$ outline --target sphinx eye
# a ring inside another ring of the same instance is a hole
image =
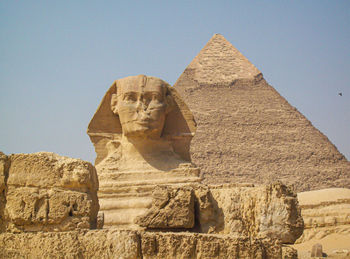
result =
[[[124,97],[123,100],[126,101],[132,102],[136,101],[136,95],[132,93],[126,93],[125,95],[124,93]]]
[[[152,96],[152,100],[161,101],[161,95],[158,93],[153,93]]]

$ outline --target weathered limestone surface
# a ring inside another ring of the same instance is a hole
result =
[[[7,231],[64,231],[79,228],[96,228],[96,218],[99,207],[97,196],[98,182],[95,169],[90,163],[77,159],[63,157],[53,153],[43,152],[31,154],[16,154],[8,157],[10,164],[6,186],[6,202],[4,210],[4,216]]]
[[[106,177],[103,175],[99,176],[100,188],[98,193],[100,206],[100,211],[104,213],[105,217],[105,222],[104,227],[133,228],[137,228],[134,222],[137,216],[143,215],[152,205],[152,193],[155,188],[160,185],[167,185],[171,184],[181,186],[188,185],[199,181],[199,169],[185,165],[180,165],[179,168],[170,172],[156,172],[152,171],[129,173],[118,172],[112,173]]]
[[[328,139],[325,135],[320,132],[299,112],[293,107],[272,87],[264,80],[260,71],[251,63],[221,35],[216,34],[212,38],[187,67],[174,86],[189,106],[198,124],[196,135],[193,139],[191,146],[192,161],[199,167],[206,183],[247,183],[266,184],[279,180],[289,185],[293,184],[298,192],[302,191],[334,187],[350,187],[350,164],[347,160]]]
[[[295,243],[293,247],[298,250],[299,259],[310,258],[314,244],[320,244],[324,254],[327,254],[327,258],[350,258],[350,189],[340,188],[330,188],[321,190],[298,193],[298,197],[302,215],[304,219],[305,228],[303,234]]]
[[[203,234],[185,233],[138,232],[129,230],[122,231],[114,230],[77,230],[75,231],[42,233],[44,232],[32,233],[21,233],[17,234],[9,233],[4,233],[0,234],[0,258],[26,258],[30,259],[39,258],[125,258],[129,259],[140,258],[160,258],[164,259],[179,258],[194,258],[198,259],[211,258],[228,258],[236,259],[240,258],[249,259],[282,258],[283,249],[281,244],[275,241],[267,239],[263,240],[258,239],[250,240],[244,237],[224,236]]]
[[[136,223],[143,227],[152,228],[178,228],[178,229],[195,227],[190,231],[203,233],[227,235],[240,236],[244,236],[253,239],[263,239],[270,238],[285,244],[292,244],[299,238],[303,231],[303,221],[296,196],[288,187],[280,183],[276,183],[265,186],[254,187],[253,185],[235,185],[209,186],[197,184],[187,188],[172,186],[157,188],[153,193],[153,197],[152,206],[146,214],[138,217]],[[193,204],[195,207],[195,226],[193,218]]]
[[[305,226],[303,235],[297,240],[297,243],[303,243],[313,239],[318,240],[332,234],[337,234],[346,236],[350,236],[350,189],[340,188],[332,188],[314,191],[298,193],[298,197]]]
[[[18,234],[6,233],[0,234],[0,258],[7,258],[20,259],[25,258],[30,259],[45,258],[49,259],[54,258],[118,258],[130,259],[141,258],[140,253],[140,238],[138,234],[132,231],[100,230],[75,230],[77,231],[59,232],[22,233]]]
[[[282,257],[280,258],[285,259],[299,259],[297,258],[301,259],[298,256],[298,251],[293,248],[289,246],[282,246]]]
[[[254,259],[271,258],[282,258],[282,247],[280,243],[269,240],[250,240],[246,238],[239,237],[202,234],[184,233],[162,233],[146,232],[141,235],[141,246],[143,258],[202,258],[200,259],[208,258],[228,258],[232,259],[237,258],[250,258]]]
[[[6,203],[7,182],[8,174],[8,170],[10,162],[8,158],[4,153],[0,152],[0,233],[4,230],[5,226],[4,217],[4,211]]]
[[[312,247],[311,256],[312,257],[323,257],[322,246],[322,245],[318,243],[316,244]]]
[[[195,223],[194,216],[194,193],[192,188],[172,188],[169,186],[161,186],[156,188],[153,192],[152,197],[153,195],[152,207],[148,210],[146,214],[140,216],[136,219],[136,223],[142,227],[151,228],[165,228],[169,229],[176,228],[193,228]]]
[[[197,215],[199,226],[202,232],[211,233],[243,235],[253,238],[271,238],[279,240],[282,243],[289,243],[293,244],[303,231],[303,221],[296,196],[288,187],[279,183],[275,183],[265,186],[254,187],[252,186],[239,186],[235,187],[231,185],[216,186],[212,186],[207,190],[200,188],[195,191],[198,203]]]

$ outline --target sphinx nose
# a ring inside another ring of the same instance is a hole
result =
[[[137,111],[146,111],[147,110],[147,106],[140,100],[139,100],[136,107],[137,109]]]

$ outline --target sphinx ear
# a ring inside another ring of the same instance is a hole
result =
[[[111,108],[112,112],[116,115],[118,115],[118,111],[117,104],[118,103],[117,98],[117,94],[112,94],[111,97]]]

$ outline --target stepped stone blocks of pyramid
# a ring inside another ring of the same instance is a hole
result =
[[[205,183],[245,182],[261,184],[279,180],[288,184],[294,184],[297,191],[303,191],[334,187],[350,187],[350,164],[325,135],[313,126],[311,122],[286,101],[276,90],[267,83],[259,70],[220,34],[215,34],[188,66],[176,82],[174,86],[181,95],[193,113],[197,123],[197,132],[191,143],[191,153],[192,161],[200,168]]]

